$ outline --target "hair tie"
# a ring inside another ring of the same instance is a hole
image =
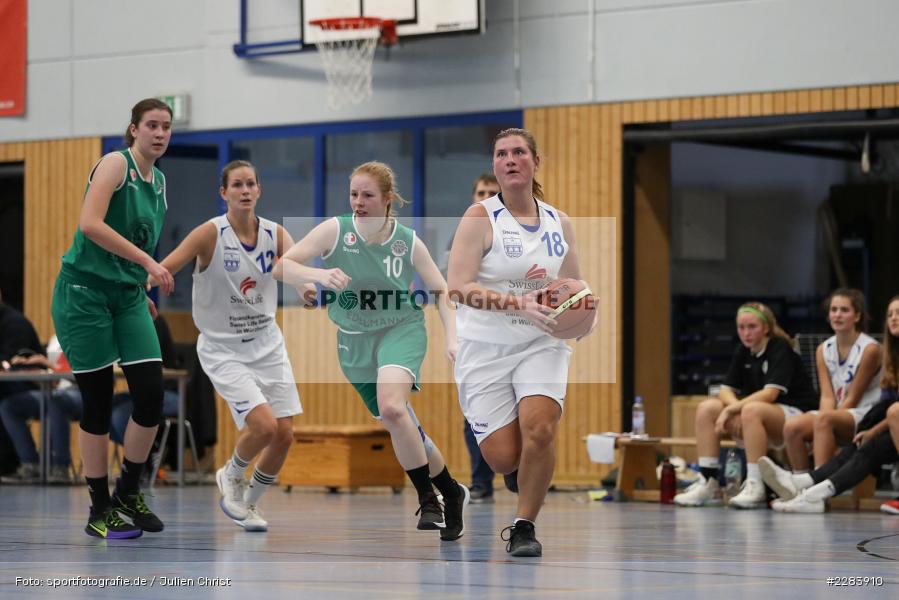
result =
[[[769,323],[769,320],[765,314],[761,311],[751,306],[743,306],[738,309],[738,314],[745,313],[753,314],[757,316],[765,323]]]

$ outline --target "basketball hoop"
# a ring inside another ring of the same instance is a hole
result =
[[[319,38],[315,43],[322,57],[328,86],[328,102],[330,107],[336,110],[348,103],[357,104],[369,99],[372,94],[372,68],[375,49],[379,42],[387,46],[395,44],[397,40],[396,25],[395,21],[371,17],[348,17],[311,20],[310,24],[318,27],[322,30]]]

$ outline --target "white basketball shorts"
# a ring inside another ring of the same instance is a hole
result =
[[[455,368],[455,378],[457,383],[461,408],[479,444],[492,433],[518,418],[518,404],[523,397],[538,395],[546,396],[555,400],[563,408],[567,384],[571,350],[565,342],[548,336],[543,336],[533,341],[518,345],[496,344],[480,341],[460,339]]]
[[[302,413],[299,395],[280,329],[275,325],[256,335],[251,341],[226,343],[210,340],[202,334],[198,337],[197,350],[202,368],[209,377],[216,390],[226,402],[239,429],[244,429],[246,416],[257,405],[269,403],[275,418],[287,417]]]

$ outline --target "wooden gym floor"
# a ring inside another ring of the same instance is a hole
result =
[[[102,542],[83,534],[87,508],[86,488],[1,486],[0,500],[0,598],[238,598],[245,600],[276,598],[378,599],[413,598],[629,598],[865,598],[899,598],[899,517],[876,513],[834,512],[823,515],[782,515],[767,511],[736,511],[722,508],[682,509],[657,504],[588,502],[585,493],[551,493],[538,523],[538,536],[544,545],[543,559],[513,559],[506,554],[498,533],[514,515],[514,495],[498,491],[495,504],[468,506],[465,536],[457,542],[440,542],[437,533],[415,531],[415,496],[408,490],[399,496],[380,490],[335,494],[313,489],[272,490],[261,503],[271,529],[266,533],[246,533],[222,515],[215,486],[162,487],[148,500],[166,522],[166,531],[135,540]],[[47,579],[153,577],[153,585],[98,590],[97,584],[50,588]],[[828,577],[882,577],[881,586],[828,586]],[[230,578],[230,586],[207,581],[203,578]],[[20,578],[36,578],[27,585]]]

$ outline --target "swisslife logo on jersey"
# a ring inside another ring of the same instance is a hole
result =
[[[247,295],[248,290],[252,289],[256,287],[256,281],[247,276],[240,284],[240,290],[243,295]]]
[[[525,280],[545,279],[547,275],[547,272],[545,268],[541,267],[537,264],[533,264],[527,272],[525,276]]]
[[[230,298],[231,304],[236,304],[255,305],[260,304],[265,300],[262,294],[257,292],[251,295],[251,291],[256,288],[257,283],[254,279],[247,277],[238,285],[242,296],[232,294]]]
[[[528,291],[542,288],[547,277],[547,269],[535,263],[527,271],[522,279],[510,280],[509,284],[510,290],[519,290]]]

